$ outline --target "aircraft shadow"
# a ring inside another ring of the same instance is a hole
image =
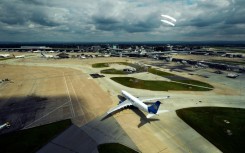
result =
[[[150,124],[150,123],[155,121],[159,121],[159,119],[153,118],[147,118],[145,114],[137,108],[135,107],[132,108],[132,109],[134,112],[135,113],[140,117],[140,123],[138,124],[138,128],[142,127],[143,126],[148,123]]]
[[[124,102],[126,99],[126,98],[120,95],[116,96],[118,97],[120,101],[118,102],[120,103]]]
[[[101,119],[100,121],[103,121],[111,117],[113,115],[111,114],[106,114],[108,113],[104,114],[104,115]]]

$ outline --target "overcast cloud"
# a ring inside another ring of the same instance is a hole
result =
[[[244,17],[245,11],[245,0],[0,0],[0,41],[72,41],[80,42],[87,41],[181,41],[224,40],[245,40],[245,21]],[[167,14],[177,19],[176,26],[173,27],[161,22],[161,14]]]

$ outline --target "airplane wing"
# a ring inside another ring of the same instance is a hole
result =
[[[133,104],[129,101],[127,100],[121,103],[115,107],[111,109],[106,113],[109,114],[113,112],[118,110],[127,106],[131,106]]]
[[[166,96],[168,97],[161,97],[153,98],[145,99],[141,99],[142,102],[150,101],[155,100],[167,99],[171,96]]]

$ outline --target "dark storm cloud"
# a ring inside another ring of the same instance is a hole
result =
[[[234,10],[233,10],[228,14],[227,15],[227,19],[226,17],[225,23],[230,24],[245,24],[244,16],[245,12],[245,9],[240,7],[236,7],[238,8],[234,8]],[[244,7],[245,5],[245,1],[243,5]]]
[[[41,0],[17,0],[20,2],[25,3],[23,4],[36,5],[45,5],[43,1]]]
[[[48,15],[49,12],[45,12],[51,9],[50,8],[42,7],[38,6],[39,2],[37,2],[33,0],[29,1],[25,0],[15,1],[4,3],[0,6],[2,6],[0,10],[1,15],[0,18],[0,22],[5,23],[9,25],[24,25],[29,22],[32,22],[40,25],[49,26],[56,26],[60,24],[51,19],[50,18]],[[30,5],[32,6],[28,7],[28,5]],[[36,4],[34,5],[31,4]]]
[[[54,21],[47,16],[47,14],[42,11],[38,10],[34,11],[36,12],[33,11],[30,16],[29,19],[31,21],[34,23],[45,26],[52,26],[50,27],[55,26],[61,25],[59,23]]]
[[[98,24],[115,24],[120,22],[115,18],[100,16],[95,16],[94,18],[93,16],[93,21]]]
[[[10,3],[6,3],[2,2],[0,9],[0,21],[4,23],[13,25],[16,24],[22,24],[26,22],[26,18],[27,14],[26,14],[22,11],[20,10],[23,9],[18,6],[20,5],[14,5]]]
[[[143,32],[148,32],[154,30],[154,29],[159,27],[161,24],[159,21],[159,20],[160,19],[155,17],[159,14],[155,13],[152,13],[147,16],[142,20],[133,20],[138,17],[136,16],[138,15],[131,15],[131,17],[123,16],[125,17],[115,17],[117,16],[112,17],[98,16],[94,16],[93,19],[93,23],[96,27],[98,30],[115,31],[125,31],[130,33]]]
[[[239,39],[245,38],[244,33],[245,19],[244,21],[245,8],[245,0],[132,0],[128,1],[122,0],[75,0],[71,1],[67,0],[0,0],[0,40],[22,40],[29,41],[34,38],[62,40],[77,41],[100,39],[109,41],[114,40],[120,37],[121,40],[145,40],[150,39],[165,40],[177,40],[180,38],[190,40],[194,37],[200,36],[200,39],[206,40],[212,37],[214,39],[228,39],[239,35]],[[161,22],[161,14],[167,14],[177,19],[175,28]]]

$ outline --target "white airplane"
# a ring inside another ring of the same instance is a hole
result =
[[[42,51],[39,50],[35,50],[37,51],[33,51],[33,53],[40,53]]]
[[[41,55],[46,58],[55,58],[55,56],[53,55],[47,55],[42,53],[44,52],[41,52]]]
[[[25,58],[25,55],[21,55],[15,56],[14,54],[12,55],[16,58]]]
[[[1,125],[0,126],[0,130],[4,129],[6,127],[10,127],[10,123],[8,122],[5,123]]]
[[[183,60],[180,62],[185,65],[186,64],[188,64],[187,61]]]
[[[84,56],[80,56],[81,59],[86,59],[86,57]]]
[[[199,62],[198,61],[197,66],[203,68],[208,68],[209,66],[205,64]]]
[[[150,118],[155,115],[157,115],[161,113],[167,112],[170,110],[159,110],[158,112],[159,107],[161,103],[160,101],[157,101],[150,106],[148,106],[143,102],[154,100],[161,99],[165,99],[169,98],[169,96],[165,97],[158,98],[154,98],[141,100],[135,97],[127,92],[123,90],[122,89],[122,94],[126,99],[125,101],[121,103],[117,106],[111,109],[106,113],[109,114],[110,114],[122,108],[124,108],[128,106],[132,106],[132,105],[136,107],[145,112],[150,113],[145,117]]]
[[[0,54],[0,57],[6,58],[10,57],[10,54]]]

